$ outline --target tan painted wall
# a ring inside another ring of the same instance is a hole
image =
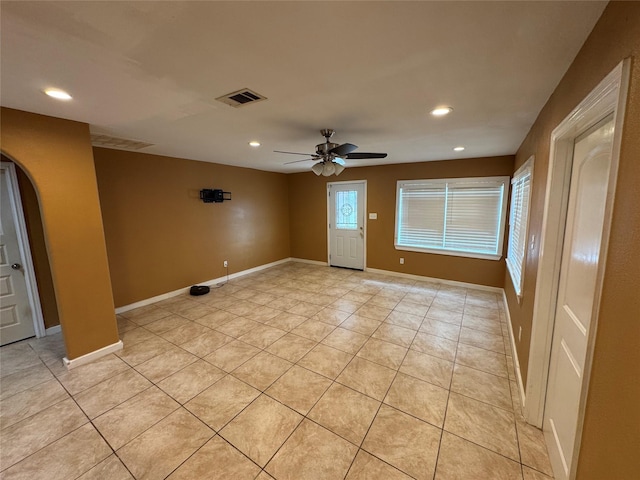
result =
[[[21,168],[17,167],[16,169],[27,231],[37,284],[39,297],[44,320],[45,328],[50,328],[60,324],[54,286],[46,246],[44,227],[42,221],[37,195],[31,182]]]
[[[28,175],[38,195],[60,319],[68,357],[72,359],[114,343],[118,340],[100,208],[88,124],[75,122],[3,108],[0,113],[2,122],[1,139],[2,152],[18,164]]]
[[[114,296],[116,306],[122,306],[225,275],[223,261],[228,260],[230,274],[289,257],[289,227],[287,181],[285,175],[249,169],[161,156],[99,148],[95,148],[94,152]],[[204,204],[199,198],[201,188],[219,188],[232,193],[232,200],[221,203]]]
[[[612,2],[608,6],[571,66],[544,108],[517,153],[515,169],[532,155],[536,155],[534,176],[530,233],[540,237],[551,132],[580,101],[624,58],[632,56],[632,72],[622,142],[618,181],[597,334],[590,387],[578,467],[578,480],[624,479],[637,478],[640,447],[640,320],[640,117],[640,2]],[[517,346],[520,363],[525,380],[528,366],[534,294],[538,259],[537,252],[530,252],[526,266],[523,302],[518,306],[508,273],[505,277],[505,285],[514,331],[522,326],[522,340]]]
[[[357,180],[367,180],[367,200],[368,212],[378,213],[378,220],[367,220],[367,252],[366,267],[484,285],[502,287],[504,280],[505,265],[503,260],[496,261],[395,250],[394,243],[396,187],[397,180],[512,175],[514,156],[416,163],[370,167],[347,168],[339,177],[318,177],[310,172],[289,175],[289,203],[291,223],[291,257],[327,262],[327,205],[326,182]],[[399,265],[399,257],[405,257],[405,265]]]

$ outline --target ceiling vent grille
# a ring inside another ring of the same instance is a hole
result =
[[[145,142],[114,137],[102,134],[91,134],[92,145],[94,146],[130,150],[139,150],[153,145],[153,144]]]
[[[238,108],[250,104],[256,103],[267,99],[267,98],[249,89],[245,88],[219,97],[215,99],[219,101],[235,108]]]

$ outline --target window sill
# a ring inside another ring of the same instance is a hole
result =
[[[398,245],[394,245],[396,250],[416,252],[462,257],[481,259],[497,261],[501,259],[503,255],[487,254],[450,250],[438,249],[431,249]]]

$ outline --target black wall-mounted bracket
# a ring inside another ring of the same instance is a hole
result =
[[[220,189],[202,189],[200,192],[200,199],[205,203],[220,203],[226,200],[229,201],[231,200],[231,192],[225,192]]]

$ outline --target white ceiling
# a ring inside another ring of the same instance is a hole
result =
[[[280,172],[304,171],[313,163],[283,164],[301,157],[272,153],[277,150],[311,153],[322,138],[320,128],[335,128],[334,143],[355,143],[362,152],[388,152],[386,160],[349,160],[351,166],[513,154],[596,22],[607,2],[596,1],[510,2],[366,2],[267,2],[166,2],[1,2],[1,105],[89,123],[92,131],[155,144],[140,151]],[[265,101],[236,109],[220,103],[214,98],[247,87],[269,98]],[[45,87],[65,88],[74,98],[68,102],[55,101],[41,93]],[[452,115],[436,119],[427,112],[442,104],[454,107]],[[256,149],[247,146],[254,138],[263,144]],[[457,144],[467,147],[462,153],[451,151]]]

